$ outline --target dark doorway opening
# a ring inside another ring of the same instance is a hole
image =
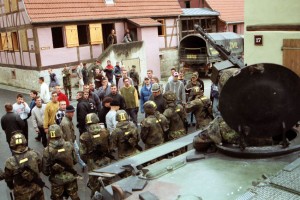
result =
[[[84,45],[89,44],[88,29],[88,25],[77,25],[78,35],[79,41],[79,45]]]
[[[52,34],[53,48],[59,48],[64,47],[63,29],[62,27],[52,27],[51,30]]]
[[[102,24],[102,33],[103,39],[104,49],[105,49],[109,46],[108,44],[108,40],[107,42],[108,37],[111,32],[112,29],[114,29],[114,24]]]

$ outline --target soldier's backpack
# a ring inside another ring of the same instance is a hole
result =
[[[101,127],[101,125],[97,123],[98,124],[93,124],[89,125],[88,130],[88,131],[90,138],[90,142],[94,151],[93,152],[100,155],[98,156],[100,156],[108,152],[109,150],[109,133],[106,129]]]

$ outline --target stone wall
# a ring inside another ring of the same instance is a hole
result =
[[[168,49],[164,50],[160,50],[161,58],[161,79],[164,80],[168,77],[170,76],[170,69],[174,67],[177,69],[179,66],[179,60],[178,53],[178,49]]]

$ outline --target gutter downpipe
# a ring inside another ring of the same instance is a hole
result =
[[[177,46],[178,52],[178,61],[180,61],[180,37],[181,33],[178,31],[180,31],[179,27],[180,19],[180,15],[178,15],[177,22],[177,28],[176,26],[177,30],[177,34],[178,46],[177,44],[178,48]],[[178,72],[179,70],[181,64],[182,63],[178,62]]]

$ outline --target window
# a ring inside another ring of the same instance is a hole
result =
[[[102,30],[102,26],[99,22],[99,24],[89,24],[90,34],[90,44],[103,44]]]
[[[1,41],[3,50],[8,50],[7,35],[6,33],[1,33]]]
[[[13,51],[12,35],[12,33],[11,32],[7,32],[7,41],[8,49],[9,51]]]
[[[62,27],[52,27],[51,30],[52,34],[53,48],[59,48],[64,47],[63,29]]]
[[[164,36],[165,34],[165,23],[164,19],[159,19],[156,21],[162,24],[162,25],[158,27],[158,35],[160,36]]]
[[[4,5],[5,13],[10,13],[10,0],[4,0]]]
[[[237,25],[235,25],[237,24],[233,25],[233,32],[236,33],[237,33]]]
[[[12,42],[13,50],[15,51],[19,51],[19,45],[18,36],[17,32],[12,32],[11,34]]]
[[[27,33],[26,29],[22,29],[24,30],[19,30],[20,40],[21,47],[22,51],[28,51],[28,44]]]
[[[186,8],[190,8],[190,1],[185,1],[185,6]]]
[[[77,25],[78,35],[79,41],[79,45],[82,45],[89,44],[88,37],[88,25]]]

